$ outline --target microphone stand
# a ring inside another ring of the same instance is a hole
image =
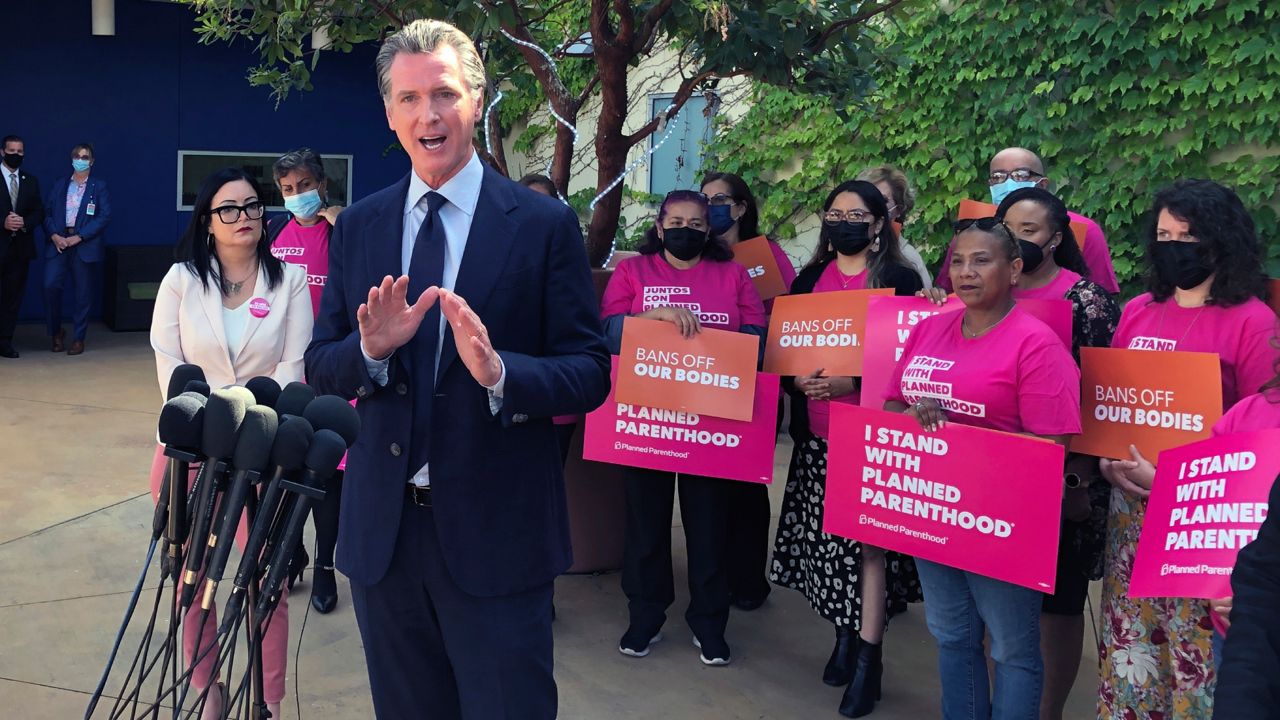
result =
[[[249,582],[246,599],[248,618],[247,626],[249,655],[248,661],[251,678],[251,701],[250,720],[260,720],[271,716],[265,702],[262,654],[262,629],[259,625],[255,610],[258,599],[258,582]],[[258,509],[258,493],[255,489],[246,496],[245,508],[247,515],[247,525],[252,528]]]

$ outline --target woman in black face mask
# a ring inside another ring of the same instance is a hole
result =
[[[1162,350],[1216,353],[1220,358],[1224,411],[1261,388],[1272,377],[1276,316],[1264,301],[1266,285],[1254,223],[1235,192],[1208,180],[1185,180],[1157,193],[1147,238],[1149,260],[1148,291],[1126,304],[1111,346],[1152,351],[1154,363]],[[1101,677],[1098,718],[1163,717],[1172,720],[1191,720],[1212,715],[1214,676],[1208,601],[1197,599],[1138,599],[1128,597],[1132,565],[1155,469],[1152,458],[1144,458],[1132,447],[1130,458],[1100,461],[1102,474],[1112,485],[1102,598]]]
[[[619,262],[601,302],[607,340],[613,353],[619,352],[624,318],[631,316],[671,322],[688,338],[706,327],[763,336],[766,322],[763,305],[744,267],[732,261],[732,253],[722,240],[709,236],[708,201],[702,193],[681,189],[667,195],[638,255]],[[632,657],[646,657],[650,645],[661,638],[667,610],[674,600],[671,549],[672,512],[677,478],[675,473],[627,467],[624,471],[627,511],[622,587],[628,599],[629,626],[619,643],[619,652]],[[687,549],[690,604],[685,616],[704,665],[727,665],[732,655],[724,637],[730,609],[728,516],[736,481],[679,473],[679,496]]]
[[[1041,646],[1045,669],[1045,680],[1040,720],[1060,720],[1080,665],[1084,634],[1084,608],[1090,580],[1101,579],[1110,487],[1098,477],[1096,457],[1070,453],[1064,471],[1064,497],[1055,595],[1044,595],[1041,618]],[[1017,299],[1065,299],[1073,303],[1072,353],[1078,365],[1080,347],[1109,347],[1121,314],[1115,298],[1087,277],[1090,273],[1072,231],[1068,212],[1061,200],[1048,191],[1037,187],[1014,190],[1000,204],[995,215],[1005,221],[1019,243],[1024,266],[1012,295]]]
[[[839,707],[840,713],[856,718],[871,712],[878,697],[881,671],[881,645],[889,608],[922,599],[912,558],[813,530],[822,527],[831,401],[859,404],[858,378],[826,376],[820,367],[809,375],[783,379],[792,401],[791,434],[795,444],[774,549],[771,578],[776,584],[803,592],[817,612],[836,626],[836,643],[822,677],[825,684],[848,686]],[[904,262],[888,213],[886,200],[873,183],[851,180],[836,187],[827,198],[821,213],[822,222],[817,251],[792,284],[791,294],[893,287],[896,295],[911,296],[924,286],[919,275]]]

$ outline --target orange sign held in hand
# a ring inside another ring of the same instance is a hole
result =
[[[704,328],[691,338],[684,338],[678,328],[668,322],[629,317],[625,319],[621,342],[620,363],[615,393],[616,401],[641,406],[689,412],[747,422],[752,419],[756,380],[759,338],[741,333]]]
[[[855,290],[815,293],[781,297],[776,300],[770,320],[764,363],[765,371],[787,376],[808,375],[821,367],[827,377],[861,376],[862,372],[867,305],[871,297],[892,295],[893,289]]]
[[[998,206],[993,204],[966,199],[962,199],[959,204],[957,212],[957,220],[976,219],[995,216]],[[1085,247],[1087,227],[1084,223],[1072,220],[1070,226],[1076,242],[1081,249]]]
[[[732,248],[734,260],[746,268],[758,293],[763,301],[786,293],[789,289],[784,282],[777,260],[765,236],[760,236],[737,243]]]
[[[1164,450],[1208,438],[1212,425],[1223,415],[1219,356],[1214,353],[1133,350],[1081,347],[1082,394],[1081,401],[1083,434],[1071,442],[1070,451],[1107,458],[1130,459],[1129,445],[1135,445],[1144,457],[1153,460]]]

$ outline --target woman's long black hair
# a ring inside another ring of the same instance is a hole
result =
[[[1066,206],[1059,198],[1047,190],[1037,187],[1019,188],[1012,192],[1000,203],[995,215],[1003,221],[1007,212],[1013,205],[1026,200],[1032,201],[1046,209],[1052,226],[1051,232],[1061,232],[1062,238],[1053,254],[1055,263],[1060,267],[1074,272],[1086,278],[1090,276],[1090,270],[1082,254],[1079,242],[1074,236]]]
[[[179,240],[175,253],[175,260],[186,263],[189,270],[200,279],[206,291],[212,281],[221,290],[223,284],[215,246],[209,229],[212,218],[212,201],[217,192],[228,183],[240,180],[248,182],[259,199],[263,197],[259,183],[243,169],[238,167],[229,167],[214,173],[205,179],[196,196],[190,221]],[[266,273],[269,289],[275,289],[283,279],[284,270],[282,262],[270,253],[271,243],[266,231],[265,216],[262,223],[262,232],[256,247],[256,258]]]
[[[867,267],[868,288],[884,287],[882,280],[883,269],[889,265],[908,267],[899,247],[898,238],[893,228],[892,219],[888,217],[888,203],[873,183],[860,180],[842,182],[830,192],[823,206],[823,213],[829,210],[837,197],[846,192],[857,194],[875,219],[884,221],[875,239],[879,241],[879,250],[868,250]],[[828,263],[837,255],[830,245],[830,229],[824,220],[819,235],[818,244],[812,257],[804,269]]]
[[[1174,294],[1174,285],[1160,280],[1151,258],[1151,249],[1156,241],[1159,212],[1166,210],[1176,219],[1188,223],[1190,234],[1197,238],[1202,256],[1213,269],[1214,275],[1207,302],[1226,307],[1240,304],[1253,297],[1267,299],[1267,286],[1254,222],[1238,196],[1233,190],[1215,182],[1201,179],[1189,179],[1179,181],[1157,193],[1146,233],[1148,262],[1146,285],[1156,301],[1165,301]]]

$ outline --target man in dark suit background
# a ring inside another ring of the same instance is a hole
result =
[[[71,154],[72,174],[61,178],[55,183],[46,202],[45,227],[49,240],[44,249],[45,265],[43,283],[47,326],[53,352],[61,352],[65,349],[70,356],[84,352],[88,320],[92,302],[95,266],[104,260],[105,232],[111,216],[111,204],[105,181],[89,176],[95,159],[93,146],[88,143],[80,143],[73,147]],[[65,335],[61,325],[63,288],[69,275],[75,286],[75,304],[72,316],[74,325],[72,343],[65,347]]]
[[[44,209],[37,179],[32,175],[20,169],[25,153],[25,142],[15,134],[3,137],[0,170],[0,215],[3,219],[3,226],[0,230],[0,358],[18,358],[19,354],[13,346],[12,341],[18,314],[25,290],[30,262],[36,257],[34,233],[43,219]]]
[[[376,62],[388,121],[413,163],[408,177],[344,210],[331,234],[329,275],[306,364],[308,380],[320,391],[357,399],[363,429],[348,458],[336,564],[350,579],[377,715],[381,718],[552,718],[558,705],[552,670],[551,600],[553,579],[571,564],[562,468],[551,417],[586,412],[602,403],[608,391],[609,361],[576,214],[558,201],[527,190],[482,164],[472,145],[485,87],[484,67],[469,37],[444,22],[420,20],[385,40]]]

